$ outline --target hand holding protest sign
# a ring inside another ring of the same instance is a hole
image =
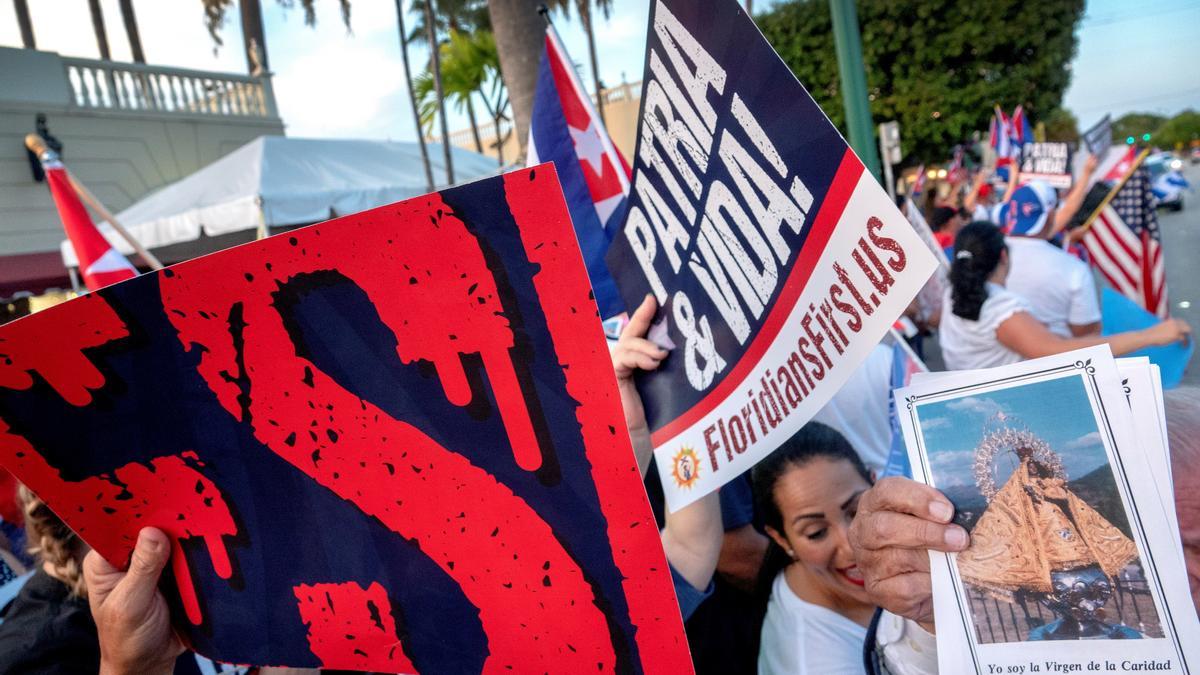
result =
[[[1073,180],[1071,159],[1072,155],[1071,148],[1067,143],[1050,142],[1036,143],[1026,143],[1021,150],[1020,180],[1025,183],[1037,180],[1044,181],[1053,187],[1065,189],[1070,188]]]
[[[690,672],[689,658],[658,535],[633,461],[589,284],[552,166],[540,166],[286,233],[123,282],[0,328],[0,459],[116,568],[126,566],[140,528],[156,526],[171,540],[170,578],[165,593],[188,641],[200,652],[226,662],[400,672],[479,672],[496,670]]]
[[[674,354],[656,371],[639,378],[668,507],[674,511],[742,473],[802,426],[824,405],[905,308],[936,266],[932,255],[825,116],[735,1],[657,0],[652,4],[639,135],[627,222],[609,252],[608,263],[628,308],[637,306],[648,292],[656,296]]]

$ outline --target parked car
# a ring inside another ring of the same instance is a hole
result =
[[[1168,152],[1160,152],[1147,157],[1144,164],[1150,175],[1152,191],[1157,200],[1157,205],[1162,208],[1168,208],[1174,211],[1182,210],[1184,206],[1184,192],[1190,185],[1180,171],[1183,165],[1182,161],[1173,154]]]

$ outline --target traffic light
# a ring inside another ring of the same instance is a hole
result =
[[[1151,138],[1151,134],[1149,133],[1145,133],[1142,135],[1142,139],[1144,142],[1148,142]]]
[[[1126,140],[1127,145],[1132,145],[1135,143],[1135,139],[1133,136],[1129,136]]]

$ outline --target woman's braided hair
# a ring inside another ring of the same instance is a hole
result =
[[[54,577],[67,584],[74,596],[82,598],[87,596],[81,561],[86,548],[82,540],[36,495],[22,484],[17,492],[24,511],[29,553],[40,562],[48,564]]]

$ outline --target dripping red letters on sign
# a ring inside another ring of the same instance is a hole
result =
[[[125,564],[141,526],[156,525],[173,539],[172,572],[188,624],[178,627],[217,660],[244,661],[246,653],[278,665],[400,672],[688,673],[692,670],[670,577],[627,434],[586,272],[552,166],[544,165],[275,236],[124,282],[0,328],[0,463],[38,492],[65,521],[113,564]],[[297,296],[349,288],[364,305],[319,315],[315,333],[297,333]],[[391,399],[394,385],[419,388],[424,408]],[[355,351],[373,332],[386,335],[384,353]],[[464,656],[429,646],[438,638],[474,651]],[[58,433],[64,405],[84,422]],[[363,372],[389,369],[381,395]],[[111,423],[121,427],[98,442],[88,432]]]

